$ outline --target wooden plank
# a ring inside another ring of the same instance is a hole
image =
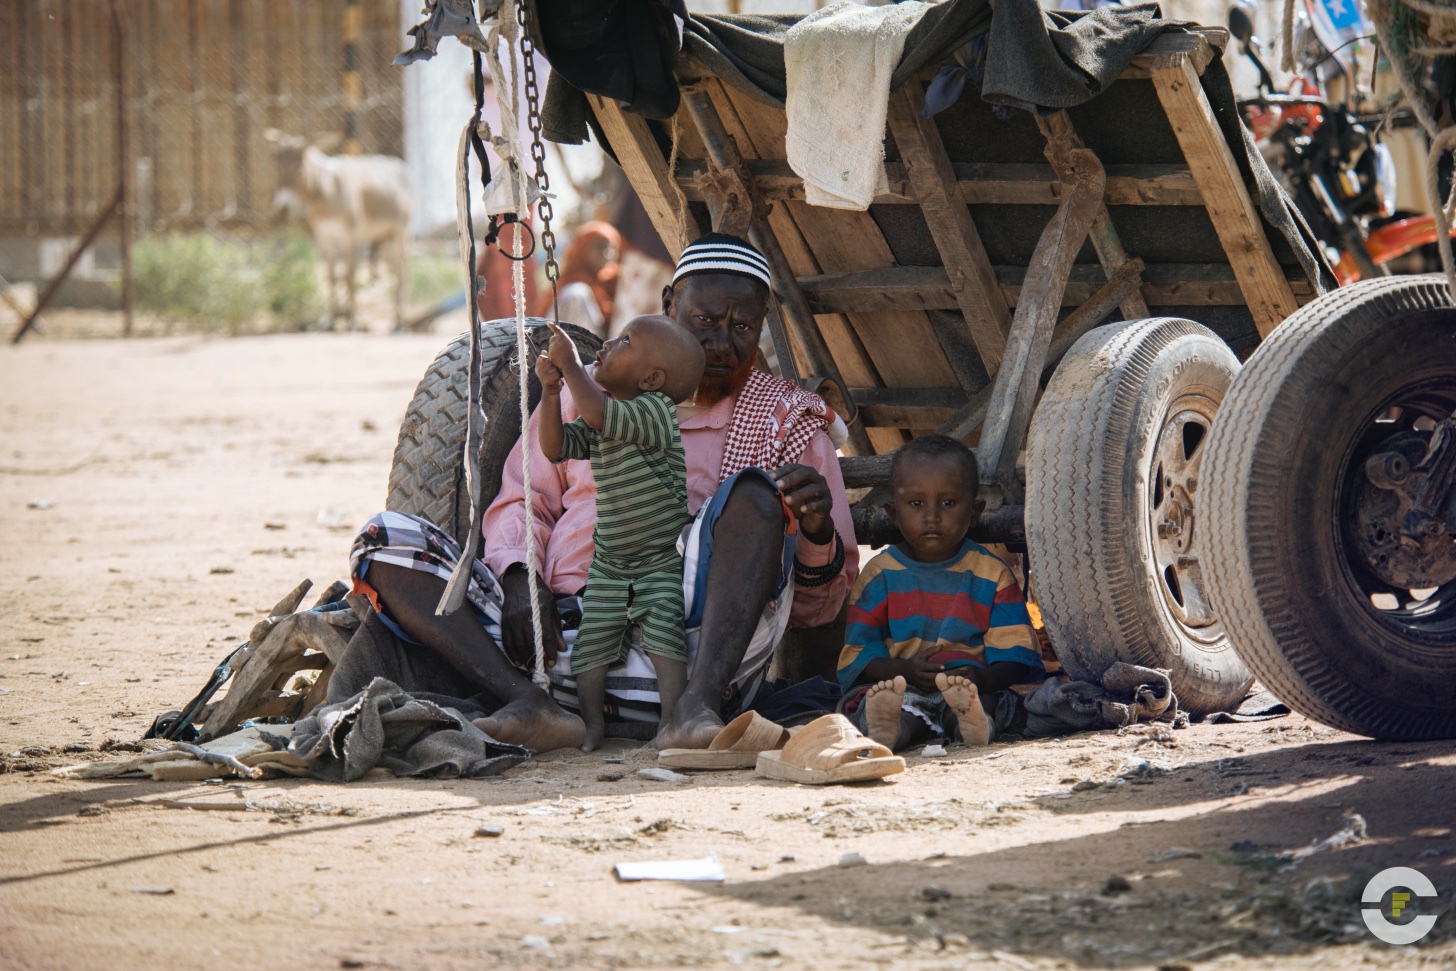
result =
[[[1061,159],[1054,156],[1067,146],[1053,143],[1047,153],[1062,171],[1069,188],[1068,197],[1043,230],[1034,251],[1021,301],[1017,305],[1006,347],[1004,368],[995,380],[976,452],[985,479],[999,483],[1007,502],[1017,500],[1021,487],[1014,474],[1015,458],[1022,445],[1039,388],[1039,381],[1072,265],[1099,213],[1103,212],[1104,172],[1094,153],[1084,148],[1067,150]]]
[[[936,346],[936,336],[924,312],[896,311],[870,315],[851,313],[846,316],[857,344],[862,347],[879,380],[870,383],[904,387],[939,387],[955,384],[958,378],[942,355],[926,351]],[[800,229],[806,249],[824,273],[890,265],[896,260],[877,224],[868,213],[815,207],[787,200],[774,206],[775,213],[782,208]],[[724,90],[756,144],[759,158],[783,159],[786,120],[782,111]],[[897,431],[870,430],[878,450],[894,448],[904,440]],[[842,372],[852,383],[856,383],[841,362]]]
[[[1261,338],[1266,336],[1299,307],[1282,267],[1275,259],[1261,221],[1199,81],[1194,62],[1184,54],[1159,56],[1152,68],[1154,85],[1190,168],[1203,193],[1209,215],[1236,276]]]
[[[851,388],[850,393],[866,426],[886,428],[936,428],[952,418],[967,403],[967,396],[960,387],[950,388]]]
[[[1128,68],[1120,75],[1120,80],[1133,79],[1145,79],[1151,77],[1159,59],[1166,57],[1185,57],[1197,76],[1201,76],[1215,57],[1221,56],[1229,41],[1229,31],[1220,27],[1200,27],[1182,31],[1170,31],[1160,35],[1148,48],[1133,57]]]
[[[754,165],[776,152],[785,168],[782,130],[776,132],[760,123],[750,130],[724,85],[714,77],[704,81],[704,89],[709,95],[726,130],[735,140],[747,164]],[[816,313],[815,319],[844,380],[855,386],[874,386],[883,383],[849,318],[838,313]],[[795,275],[818,274],[821,268],[794,215],[786,205],[771,205],[768,221]],[[868,427],[867,432],[871,444],[879,452],[897,447],[903,440],[898,432]],[[759,120],[751,113],[750,119]]]
[[[682,201],[667,167],[667,163],[644,118],[624,111],[616,101],[587,93],[587,98],[606,137],[624,170],[634,175],[633,184],[654,226],[673,259],[677,259],[684,247],[704,232]]]
[[[908,171],[909,177],[972,338],[979,351],[987,374],[994,376],[1001,365],[1010,326],[1010,310],[1000,292],[989,259],[967,207],[954,190],[955,174],[934,120],[918,117],[924,98],[919,83],[913,79],[890,94],[888,124]]]
[[[1062,187],[1050,165],[1035,163],[984,163],[952,162],[961,198],[967,204],[1057,205],[1062,199]],[[1203,206],[1202,195],[1187,166],[1170,164],[1107,165],[1106,204],[1115,206],[1132,205]],[[804,200],[803,182],[783,160],[750,160],[748,166],[763,200]],[[891,192],[875,197],[875,205],[915,204],[904,163],[890,162],[885,165]],[[702,195],[692,180],[707,169],[705,162],[696,157],[679,161],[677,183],[691,201],[702,201]]]
[[[861,271],[824,274],[799,280],[814,313],[869,313],[914,310],[956,310],[957,303],[944,267],[887,267]],[[1238,280],[1228,264],[1151,264],[1144,268],[1142,292],[1149,306],[1237,306],[1245,303]],[[1086,302],[1107,279],[1099,266],[1080,264],[1072,268],[1062,305],[1076,307]],[[993,267],[1005,299],[1013,308],[1019,301],[1027,268],[999,265]],[[1300,274],[1286,280],[1301,304],[1314,299],[1313,286]]]

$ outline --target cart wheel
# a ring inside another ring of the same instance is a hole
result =
[[[1184,319],[1155,318],[1107,325],[1089,332],[1073,346],[1055,373],[1032,420],[1027,453],[1027,542],[1045,624],[1058,657],[1072,678],[1096,681],[1113,662],[1124,661],[1169,670],[1181,706],[1194,715],[1225,709],[1240,702],[1253,678],[1234,651],[1207,593],[1202,564],[1205,524],[1201,466],[1213,420],[1240,365],[1229,349],[1209,329]]]
[[[467,414],[469,334],[462,334],[445,347],[425,373],[406,412],[400,431],[388,483],[387,509],[421,516],[455,537],[463,546],[469,523],[469,493],[465,481],[463,458]],[[482,509],[498,493],[502,465],[521,433],[518,380],[514,366],[516,345],[515,319],[486,321],[482,325],[483,376],[482,407],[488,418],[479,459]],[[575,325],[563,324],[586,360],[594,357],[602,342],[595,335]],[[550,338],[545,319],[528,318],[532,345],[542,349]],[[531,366],[529,400],[533,409],[540,398],[540,385]]]
[[[1332,726],[1383,739],[1456,738],[1456,471],[1456,312],[1445,283],[1433,277],[1383,278],[1340,289],[1308,305],[1283,323],[1254,354],[1230,391],[1229,402],[1209,443],[1205,478],[1212,525],[1206,546],[1211,587],[1232,638],[1256,675],[1292,708]]]

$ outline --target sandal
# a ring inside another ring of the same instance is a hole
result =
[[[891,750],[863,735],[841,714],[828,714],[815,720],[793,735],[780,751],[766,751],[759,754],[756,764],[758,774],[774,779],[816,785],[874,780],[903,772],[906,766],[904,759],[893,754]]]
[[[658,764],[672,768],[716,770],[753,768],[760,753],[782,747],[789,736],[788,730],[751,710],[740,715],[722,728],[707,749],[665,749],[658,754]]]

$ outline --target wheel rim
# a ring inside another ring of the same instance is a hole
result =
[[[1412,646],[1422,643],[1449,648],[1452,635],[1456,633],[1456,582],[1447,559],[1429,584],[1416,585],[1413,571],[1385,558],[1400,556],[1401,534],[1400,524],[1389,515],[1401,505],[1383,498],[1391,493],[1372,484],[1370,464],[1375,457],[1403,453],[1417,464],[1440,424],[1456,417],[1456,397],[1447,378],[1414,383],[1390,395],[1365,418],[1346,453],[1339,470],[1339,489],[1334,510],[1340,562],[1349,594],[1374,623],[1406,639]],[[1433,534],[1434,540],[1456,543],[1456,538],[1449,526],[1443,534]]]
[[[1219,402],[1201,391],[1188,391],[1174,400],[1167,411],[1154,444],[1148,477],[1148,530],[1155,575],[1154,579],[1169,617],[1189,636],[1203,643],[1211,643],[1224,637],[1224,629],[1211,604],[1201,562],[1200,535],[1196,503],[1202,459]]]

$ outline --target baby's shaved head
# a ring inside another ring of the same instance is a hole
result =
[[[645,315],[634,318],[628,325],[633,342],[643,347],[654,366],[663,369],[665,381],[660,391],[677,403],[691,397],[701,382],[705,366],[705,353],[699,341],[670,318],[662,315]]]

